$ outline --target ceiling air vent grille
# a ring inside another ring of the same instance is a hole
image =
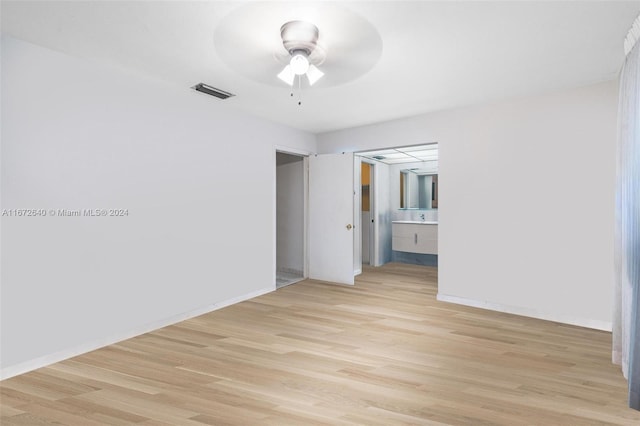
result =
[[[234,94],[221,90],[203,83],[200,83],[192,87],[197,91],[216,97],[220,99],[226,99],[235,96]]]

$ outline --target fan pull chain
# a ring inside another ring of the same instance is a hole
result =
[[[300,107],[302,103],[301,96],[302,91],[301,82],[302,76],[296,75],[293,80],[291,86],[290,97],[294,97],[295,89],[295,83],[297,78],[298,84],[298,89],[297,87],[298,93],[298,104]]]

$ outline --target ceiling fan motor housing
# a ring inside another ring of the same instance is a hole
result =
[[[295,55],[297,53],[304,53],[308,57],[315,48],[316,48],[319,35],[319,31],[316,26],[308,22],[296,20],[297,21],[290,21],[282,25],[281,30],[281,37],[285,48],[291,55]]]

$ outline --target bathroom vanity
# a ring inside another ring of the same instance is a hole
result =
[[[402,252],[438,255],[438,222],[426,221],[400,221],[392,221],[392,250]]]

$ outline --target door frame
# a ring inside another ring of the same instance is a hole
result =
[[[303,221],[304,225],[303,238],[303,279],[307,279],[309,267],[308,247],[309,195],[309,156],[314,154],[310,151],[303,150],[285,146],[275,145],[273,150],[272,161],[273,168],[272,191],[273,206],[272,211],[273,220],[272,221],[272,236],[273,246],[272,269],[272,280],[274,289],[277,289],[277,158],[277,153],[287,154],[302,157],[303,161]]]
[[[375,187],[374,191],[374,205],[371,207],[373,216],[375,213],[376,222],[374,222],[374,231],[373,235],[375,239],[373,250],[375,254],[375,263],[370,266],[380,266],[387,262],[391,261],[391,257],[385,256],[385,250],[380,244],[380,239],[386,236],[386,229],[388,229],[388,235],[391,239],[391,224],[392,220],[390,215],[387,225],[383,226],[380,220],[380,205],[379,201],[383,194],[382,185],[383,178],[381,177],[384,173],[379,166],[384,165],[387,169],[393,166],[388,164],[361,156],[361,154],[380,150],[400,149],[425,145],[438,145],[439,153],[440,158],[440,141],[434,141],[432,142],[397,144],[388,146],[384,145],[375,148],[361,149],[354,151],[354,155],[359,157],[365,162],[374,165],[374,174],[372,178],[372,183]],[[388,214],[393,215],[393,211],[391,208]],[[438,217],[441,215],[438,209]],[[357,208],[360,212],[361,207]],[[391,241],[389,240],[389,248]]]
[[[353,159],[353,176],[354,194],[353,219],[354,231],[353,235],[354,239],[353,244],[353,262],[354,276],[361,275],[363,266],[362,259],[362,225],[361,220],[362,214],[362,210],[361,206],[362,198],[361,166],[362,158],[354,154]]]
[[[369,265],[375,267],[380,266],[379,257],[379,237],[378,214],[378,198],[377,194],[378,186],[378,173],[377,162],[363,157],[358,156],[362,162],[370,165],[370,187],[369,191],[370,203],[370,214],[372,219],[374,219],[374,225],[368,224],[370,231],[370,240]],[[361,218],[362,214],[362,206],[361,202],[362,194],[362,188],[360,184],[359,195],[360,202],[357,207],[357,216]],[[362,242],[362,230],[364,225],[361,224],[359,234],[360,247]],[[360,256],[362,253],[362,248],[360,248]]]

